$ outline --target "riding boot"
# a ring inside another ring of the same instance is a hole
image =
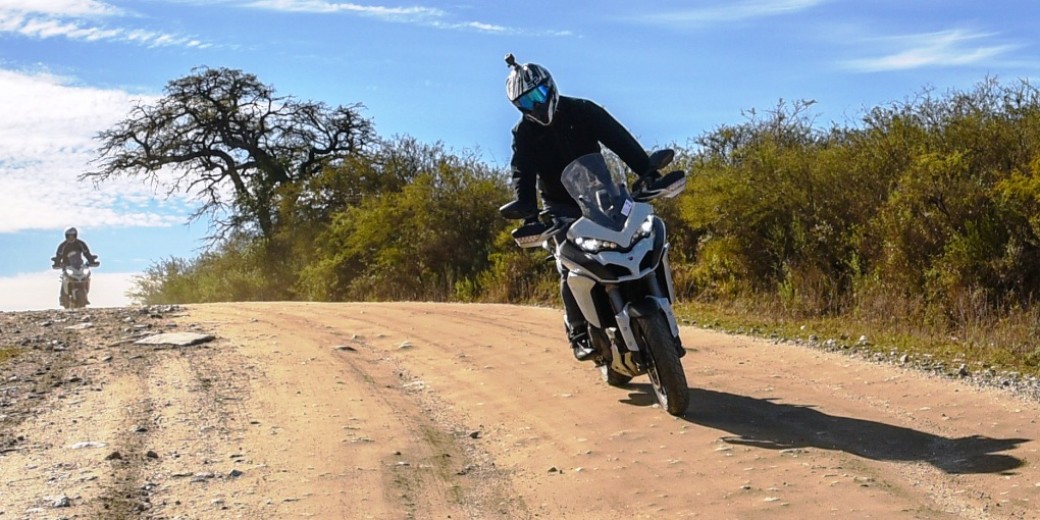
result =
[[[564,279],[561,283],[561,291],[565,312],[565,330],[575,358],[581,362],[595,358],[596,350],[592,345],[588,330],[588,325]]]
[[[575,358],[579,361],[585,361],[593,359],[597,353],[595,348],[592,346],[588,331],[587,323],[583,321],[578,323],[573,324],[565,322],[565,326],[568,338],[570,344]]]

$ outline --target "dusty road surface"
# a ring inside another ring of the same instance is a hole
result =
[[[0,346],[21,354],[0,366],[0,520],[57,518],[244,519],[611,519],[634,518],[771,519],[1040,519],[1040,405],[1011,395],[821,351],[683,327],[691,405],[683,418],[671,417],[655,406],[645,376],[626,388],[608,387],[591,367],[573,361],[563,339],[559,310],[508,306],[449,304],[253,304],[194,305],[166,310],[94,310],[46,315],[0,314]],[[138,345],[132,340],[163,331],[208,333],[216,339],[191,346]]]

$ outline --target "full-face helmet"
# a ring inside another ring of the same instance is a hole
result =
[[[533,63],[517,64],[513,55],[509,54],[505,59],[511,70],[506,81],[506,91],[508,99],[520,110],[524,117],[547,127],[551,123],[557,107],[559,96],[555,83],[549,71],[543,67]]]

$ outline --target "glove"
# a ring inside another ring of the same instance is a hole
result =
[[[632,185],[632,194],[638,194],[643,192],[649,190],[660,177],[660,173],[656,170],[651,170],[638,178]]]
[[[518,200],[515,200],[500,207],[499,210],[500,214],[505,218],[512,219],[528,219],[537,216],[538,210],[536,205]]]

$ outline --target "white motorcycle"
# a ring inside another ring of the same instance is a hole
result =
[[[515,230],[513,236],[518,245],[525,248],[543,247],[552,252],[587,322],[592,346],[597,352],[593,358],[606,382],[614,386],[627,385],[633,377],[648,373],[659,405],[673,415],[683,415],[688,405],[688,386],[680,359],[685,353],[672,307],[674,291],[667,255],[669,247],[663,222],[654,213],[649,201],[660,197],[673,198],[685,188],[685,174],[680,171],[636,184],[635,193],[630,195],[623,174],[610,170],[600,152],[579,157],[564,169],[561,180],[571,197],[578,202],[582,212],[581,218],[571,219],[542,214],[551,224],[536,221]],[[662,150],[650,155],[651,167],[659,171],[671,162],[674,154],[671,150]]]
[[[61,289],[60,302],[62,306],[67,309],[81,308],[86,306],[89,302],[87,298],[90,286],[91,268],[101,265],[96,259],[92,262],[85,262],[81,253],[77,251],[68,253],[61,263],[51,266],[55,269],[61,269]]]

